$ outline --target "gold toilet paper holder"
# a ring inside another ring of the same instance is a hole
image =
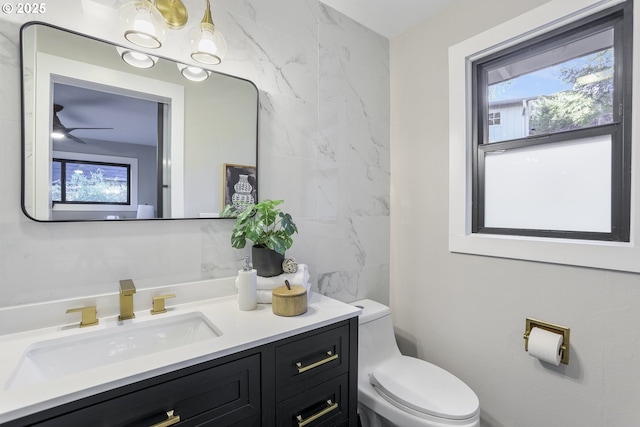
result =
[[[528,351],[528,341],[531,330],[535,327],[549,331],[563,336],[563,342],[560,348],[561,352],[561,363],[565,364],[569,364],[570,342],[570,328],[530,318],[526,318],[525,331],[523,337],[525,341],[525,351]]]

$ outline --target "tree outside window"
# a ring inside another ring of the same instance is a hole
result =
[[[128,204],[130,199],[130,166],[126,164],[111,164],[98,162],[72,161],[61,159],[53,159],[51,192],[53,201],[59,203],[109,204]]]

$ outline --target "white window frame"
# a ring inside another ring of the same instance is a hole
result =
[[[472,179],[472,131],[470,127],[472,110],[471,97],[472,79],[471,66],[472,62],[498,51],[624,2],[624,0],[552,0],[544,5],[449,48],[449,97],[450,105],[449,118],[450,147],[449,216],[449,251],[454,252],[619,270],[640,272],[640,199],[633,194],[640,184],[640,173],[633,173],[638,162],[640,149],[632,146],[631,211],[630,242],[616,242],[472,233],[471,215]],[[638,61],[639,31],[633,31],[634,56],[633,63],[632,142],[637,132],[636,123],[640,123],[638,87],[640,80]],[[640,16],[639,7],[634,7],[634,22],[638,25]]]

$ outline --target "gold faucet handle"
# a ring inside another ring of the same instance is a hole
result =
[[[99,324],[99,320],[97,317],[97,311],[96,306],[89,306],[85,307],[77,308],[67,310],[66,313],[71,313],[80,312],[82,313],[81,322],[79,327],[85,327],[97,325]]]
[[[152,303],[153,307],[151,311],[150,311],[152,315],[164,313],[168,310],[165,307],[165,300],[169,298],[173,298],[177,296],[174,294],[164,294],[166,295],[154,296],[152,299]]]

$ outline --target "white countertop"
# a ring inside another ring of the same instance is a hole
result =
[[[110,364],[41,383],[15,388],[7,388],[13,372],[30,346],[40,341],[85,334],[117,327],[123,324],[116,316],[100,317],[100,325],[79,329],[77,323],[0,335],[0,346],[2,353],[2,362],[0,366],[0,424],[21,417],[101,392],[248,349],[357,316],[361,312],[358,308],[312,292],[308,302],[308,311],[303,315],[292,317],[282,317],[273,315],[270,304],[259,304],[255,311],[239,311],[237,305],[237,295],[233,295],[180,304],[169,308],[167,313],[154,316],[146,309],[135,312],[136,318],[124,322],[146,322],[199,311],[223,333],[219,337]]]

